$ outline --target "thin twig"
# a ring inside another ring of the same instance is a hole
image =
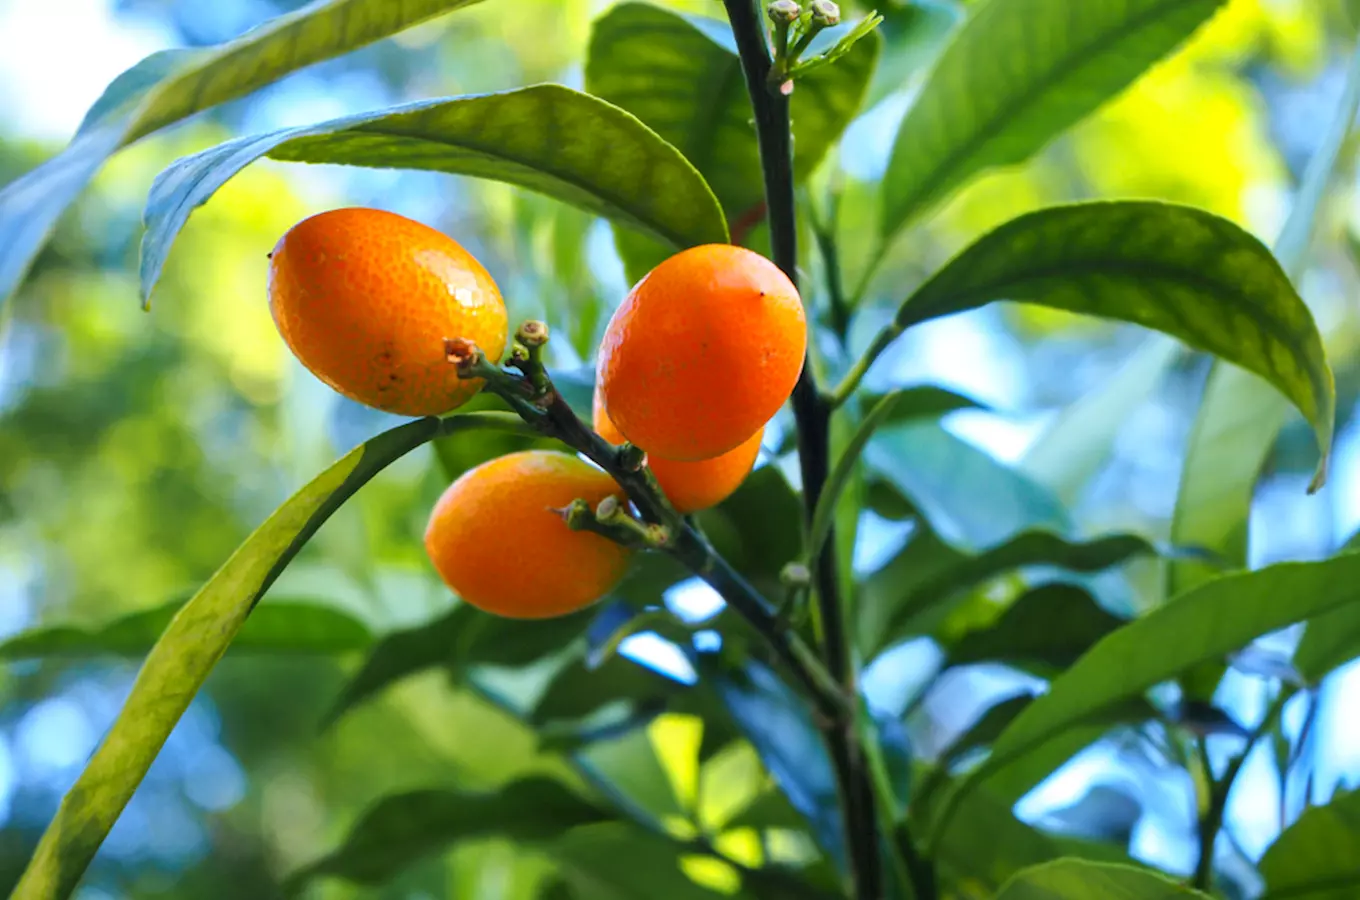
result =
[[[1205,893],[1210,890],[1212,879],[1214,848],[1218,834],[1222,826],[1227,803],[1233,786],[1245,762],[1259,740],[1271,731],[1279,719],[1288,700],[1294,695],[1289,689],[1281,689],[1268,708],[1258,726],[1251,732],[1241,753],[1230,761],[1221,779],[1214,780],[1207,753],[1206,739],[1196,739],[1198,757],[1205,771],[1205,777],[1209,783],[1207,807],[1201,815],[1198,828],[1200,847],[1192,885]]]

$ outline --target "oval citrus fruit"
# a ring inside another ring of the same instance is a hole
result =
[[[598,379],[610,417],[623,436],[649,453],[665,459],[687,461],[711,458],[735,449],[762,428],[789,396],[802,370],[807,338],[804,308],[795,286],[773,263],[753,251],[730,245],[704,245],[679,252],[653,269],[632,290],[613,315],[602,342],[598,362]]]
[[[423,224],[389,212],[362,208],[343,208],[322,213],[301,221],[281,238],[271,255],[268,293],[273,318],[286,344],[308,370],[339,393],[372,407],[403,415],[442,414],[462,404],[479,390],[482,382],[460,380],[454,367],[445,360],[443,338],[462,338],[475,342],[491,360],[499,360],[507,339],[507,313],[497,285],[479,262],[448,236]]]
[[[425,535],[426,550],[440,576],[463,600],[486,611],[509,618],[546,618],[568,614],[596,602],[613,588],[625,573],[631,551],[595,533],[571,530],[556,511],[580,497],[594,506],[610,494],[622,498],[622,490],[609,476],[568,453],[530,449],[500,457],[465,472],[447,488],[432,511]]]
[[[759,453],[764,431],[763,425],[754,435],[732,450],[707,460],[677,461],[648,455],[647,461],[661,488],[675,509],[683,515],[715,506],[733,493],[750,472]],[[593,397],[593,429],[609,443],[618,445],[626,440],[613,424],[604,405],[601,393],[597,388]]]

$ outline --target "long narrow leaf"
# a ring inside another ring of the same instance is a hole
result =
[[[198,593],[180,609],[149,654],[116,721],[59,808],[13,893],[13,900],[44,900],[69,896],[186,708],[265,592],[321,525],[355,492],[388,465],[445,430],[516,425],[519,420],[507,414],[482,413],[459,416],[443,421],[427,417],[396,427],[348,453],[281,506],[239,548]]]
[[[15,290],[60,217],[111,154],[127,144],[205,109],[250,93],[293,71],[342,54],[443,14],[481,1],[475,0],[319,0],[300,9],[275,18],[231,41],[201,50],[174,50],[151,55],[114,80],[91,109],[75,138],[63,152],[0,190],[0,305]]]

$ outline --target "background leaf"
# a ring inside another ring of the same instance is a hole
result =
[[[243,168],[263,155],[286,161],[423,169],[489,178],[526,187],[644,231],[677,247],[728,240],[721,211],[703,179],[679,152],[629,114],[594,97],[558,85],[546,84],[494,94],[428,101],[235,140],[178,161],[158,177],[148,198],[141,268],[143,297],[149,296],[174,239],[192,211]]]
[[[1171,541],[1206,548],[1235,565],[1246,565],[1246,528],[1253,492],[1269,452],[1290,411],[1280,398],[1244,373],[1216,362],[1211,369],[1185,454],[1172,524]],[[1334,178],[1344,142],[1353,129],[1360,98],[1360,46],[1356,47],[1350,63],[1345,86],[1322,141],[1308,164],[1291,212],[1276,242],[1276,253],[1284,270],[1295,283],[1299,283],[1305,271],[1318,210]],[[1174,596],[1202,582],[1209,574],[1192,561],[1171,564],[1166,571],[1166,596]]]
[[[535,777],[517,781],[493,793],[473,793],[449,790],[423,790],[387,797],[379,801],[359,819],[338,849],[289,877],[287,892],[295,894],[316,877],[331,876],[366,885],[379,884],[422,857],[444,850],[457,842],[499,834],[526,843],[550,840],[574,827],[613,819],[613,814],[581,798],[551,778]]]
[[[1330,451],[1335,411],[1335,388],[1313,317],[1270,252],[1258,240],[1228,221],[1198,209],[1155,202],[1121,201],[1053,207],[1019,217],[984,236],[933,276],[901,307],[895,323],[899,329],[1005,298],[1135,323],[1163,332],[1262,377],[1288,398],[1314,427],[1322,457],[1313,486],[1322,484]]]
[[[994,0],[979,5],[941,56],[899,129],[883,184],[883,236],[888,237],[975,174],[987,168],[1022,162],[1062,131],[1113,98],[1156,60],[1171,50],[1222,5],[1222,0],[1121,0],[1097,3],[1069,0]]]
[[[708,657],[700,657],[706,662],[702,670],[710,680],[734,722],[755,748],[766,768],[791,804],[807,821],[823,850],[842,870],[845,865],[845,842],[836,782],[830,758],[807,708],[770,669],[752,659],[739,669],[724,669]]]
[[[242,626],[231,645],[232,652],[333,654],[365,649],[374,639],[366,624],[341,610],[321,603],[282,599],[263,602]],[[150,650],[184,604],[179,600],[157,607],[132,613],[97,627],[65,626],[59,625],[25,631],[0,643],[0,659],[21,659],[110,655],[141,656]]]
[[[1014,802],[1099,733],[1084,722],[1203,662],[1219,659],[1257,637],[1355,600],[1360,572],[1360,554],[1350,553],[1323,562],[1278,564],[1256,572],[1228,575],[1210,582],[1108,635],[1051,684],[1050,691],[1031,704],[1007,729],[995,744],[992,756],[959,787],[962,793],[983,782],[994,784],[1004,798]],[[935,827],[944,828],[947,816]]]
[[[425,417],[390,430],[349,453],[297,493],[261,525],[176,616],[148,656],[116,721],[57,811],[13,894],[15,900],[68,896],[74,889],[86,867],[147,771],[174,726],[265,591],[318,528],[339,506],[380,470],[439,433],[440,421]]]
[[[1210,900],[1208,895],[1173,881],[1164,875],[1128,866],[1069,859],[1063,859],[1033,867],[1019,873],[1007,883],[997,895],[996,900],[1085,900],[1097,897],[1121,900]]]
[[[1293,898],[1297,900],[1344,900],[1355,896],[1360,882],[1360,793],[1348,792],[1335,797],[1328,804],[1308,809],[1269,847],[1260,862],[1259,869],[1266,883],[1265,898]]]
[[[277,17],[231,41],[199,51],[182,50],[153,54],[116,79],[91,109],[74,140],[61,154],[6,186],[0,193],[0,304],[14,291],[60,216],[115,150],[202,110],[245,95],[293,71],[360,47],[442,14],[480,2],[476,0],[319,0],[292,13]]]
[[[946,658],[949,666],[993,661],[1049,673],[1067,668],[1098,641],[1124,624],[1124,620],[1101,608],[1086,590],[1071,584],[1055,583],[1038,587],[1024,594],[1012,604],[988,627],[968,632],[946,649]]]

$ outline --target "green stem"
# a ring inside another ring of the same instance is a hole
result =
[[[772,63],[758,2],[754,0],[724,0],[752,105],[762,167],[773,260],[796,286],[798,282],[796,210],[792,161],[792,129],[788,95],[768,84]],[[854,890],[861,900],[880,900],[882,893],[879,837],[874,793],[853,716],[844,716],[826,731],[827,743],[839,781]],[[809,354],[791,397],[798,431],[799,453],[806,517],[810,523],[829,473],[831,407],[819,393]],[[815,569],[822,656],[845,697],[858,697],[857,675],[853,663],[841,596],[834,536],[829,530]]]
[[[1207,807],[1201,815],[1198,828],[1199,842],[1199,854],[1192,882],[1194,888],[1207,892],[1211,889],[1214,850],[1232,788],[1245,762],[1258,741],[1274,728],[1293,692],[1282,688],[1265,713],[1260,724],[1251,732],[1241,753],[1230,761],[1221,779],[1214,780],[1207,753],[1206,739],[1196,739],[1197,755],[1210,786]]]
[[[883,327],[874,338],[870,345],[832,392],[829,399],[830,408],[839,408],[853,395],[872,365],[903,331],[902,327],[895,321]]]

